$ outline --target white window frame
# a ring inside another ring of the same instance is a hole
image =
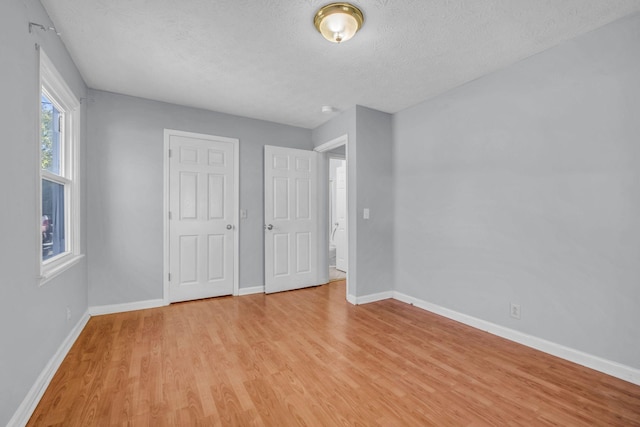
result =
[[[80,175],[79,171],[80,159],[80,101],[71,90],[44,51],[40,49],[40,83],[38,93],[38,162],[38,193],[37,214],[38,224],[36,229],[38,237],[38,261],[40,286],[79,262],[83,256],[81,252],[80,227],[81,222],[80,211]],[[65,251],[47,260],[42,260],[42,178],[64,185]],[[63,133],[60,143],[62,151],[60,176],[41,169],[41,160],[41,96],[43,92],[59,111],[64,112]]]

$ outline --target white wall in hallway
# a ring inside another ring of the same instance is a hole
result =
[[[336,243],[331,240],[332,231],[336,221],[336,169],[344,165],[346,161],[341,159],[335,158],[330,158],[329,167],[329,176],[331,188],[330,189],[330,219],[329,223],[330,247]]]

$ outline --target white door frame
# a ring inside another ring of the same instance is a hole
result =
[[[321,153],[326,153],[341,146],[345,145],[345,156],[347,171],[346,183],[347,213],[346,217],[347,239],[347,246],[348,256],[346,277],[347,275],[346,300],[352,304],[356,303],[355,290],[357,289],[356,274],[356,227],[355,206],[356,184],[353,179],[348,179],[355,176],[355,159],[349,160],[348,149],[348,133],[315,147],[314,151]],[[329,248],[328,239],[326,245],[321,250],[328,254]],[[328,176],[323,176],[322,178],[328,182]],[[323,222],[319,221],[320,225]],[[328,268],[328,262],[326,267]]]
[[[170,305],[169,295],[170,289],[169,275],[170,271],[169,223],[169,214],[170,208],[169,201],[170,189],[169,174],[170,170],[169,151],[170,136],[174,135],[177,136],[208,139],[214,138],[220,141],[232,143],[234,148],[234,175],[235,187],[233,191],[234,205],[233,221],[235,225],[236,229],[234,233],[234,285],[233,296],[239,295],[239,239],[240,227],[239,214],[240,194],[239,189],[240,185],[239,176],[239,139],[168,129],[164,129],[164,138],[163,157],[164,161],[163,192],[163,285],[163,297],[165,305]]]

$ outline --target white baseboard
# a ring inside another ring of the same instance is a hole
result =
[[[356,296],[354,304],[358,305],[371,303],[383,300],[388,299],[394,298],[394,291],[386,291],[384,292],[357,297]]]
[[[239,288],[239,291],[238,295],[241,296],[253,294],[263,293],[265,292],[265,288],[261,285],[262,286],[247,287],[243,288]]]
[[[40,374],[7,425],[9,427],[17,427],[26,425],[54,376],[70,349],[77,339],[87,323],[90,317],[87,311],[70,332],[51,359],[49,361]]]
[[[157,299],[155,300],[150,300],[127,303],[119,304],[96,306],[90,306],[88,311],[91,316],[110,314],[132,311],[160,307],[168,305],[164,299]]]
[[[395,299],[473,327],[538,350],[626,381],[640,386],[640,370],[555,343],[505,327],[467,315],[449,309],[397,292],[393,292]]]
[[[349,294],[347,294],[346,298],[349,303],[353,305],[357,305],[357,297],[353,295]]]

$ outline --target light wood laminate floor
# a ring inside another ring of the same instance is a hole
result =
[[[324,286],[266,296],[262,294],[211,299],[175,304],[169,307],[92,317],[60,368],[30,420],[29,426],[297,426],[373,425],[390,426],[473,426],[494,425],[629,426],[640,425],[640,387],[490,335],[392,299],[356,307],[345,302],[345,282],[335,282]]]

